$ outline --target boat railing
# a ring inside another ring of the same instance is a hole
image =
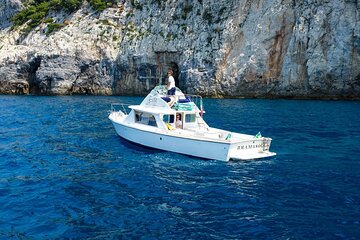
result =
[[[192,102],[197,106],[200,111],[201,116],[203,112],[204,112],[203,101],[201,96],[199,95],[188,94],[184,94],[185,98],[191,102]]]
[[[199,106],[202,104],[202,97],[199,95],[188,94],[184,94],[185,98],[187,99],[191,99],[191,101],[195,103],[198,107]]]
[[[130,104],[120,103],[112,103],[111,106],[110,112],[118,112],[120,111],[126,114],[128,114],[130,111],[131,110],[127,107],[131,105]]]
[[[177,86],[176,89],[176,95],[180,96],[182,95],[186,98],[184,99],[177,99],[178,103],[185,103],[192,102],[198,107],[201,112],[201,115],[204,111],[203,110],[203,104],[202,97],[199,95],[189,94],[183,93]],[[154,88],[152,94],[156,94],[163,95],[168,97],[167,92],[166,85],[159,85]]]

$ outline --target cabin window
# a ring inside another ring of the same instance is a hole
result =
[[[149,118],[149,120],[148,125],[152,126],[157,127],[156,121],[154,116],[152,114]]]
[[[195,122],[196,118],[196,115],[194,114],[186,114],[185,117],[185,122]]]
[[[135,122],[139,122],[141,118],[141,113],[135,112]]]
[[[163,115],[163,121],[166,123],[174,123],[174,115]]]
[[[136,122],[142,124],[146,125],[153,126],[157,127],[156,119],[155,118],[152,114],[140,112],[135,112],[135,118]]]

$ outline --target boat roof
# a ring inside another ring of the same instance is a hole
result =
[[[167,108],[160,108],[155,106],[149,107],[150,106],[136,105],[130,105],[129,108],[135,110],[135,111],[139,111],[148,113],[159,114],[175,114],[177,111],[173,109]]]
[[[183,112],[190,113],[195,113],[199,111],[198,107],[197,107],[195,102],[186,98],[185,94],[178,88],[176,88],[176,94],[171,96],[167,95],[167,90],[165,84],[160,86],[156,86],[144,99],[139,105],[130,105],[129,108],[137,111],[155,114],[174,114]],[[166,99],[174,102],[170,105]],[[180,103],[179,100],[186,100],[186,102]],[[172,107],[177,103],[176,107]],[[197,96],[195,95],[187,95],[190,96]]]

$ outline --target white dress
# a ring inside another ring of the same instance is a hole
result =
[[[168,89],[169,90],[175,87],[175,81],[173,76],[169,76],[168,79],[168,84],[169,82]]]

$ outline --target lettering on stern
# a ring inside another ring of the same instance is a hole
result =
[[[262,148],[262,144],[251,144],[247,145],[237,146],[237,150],[242,150],[253,149]]]

